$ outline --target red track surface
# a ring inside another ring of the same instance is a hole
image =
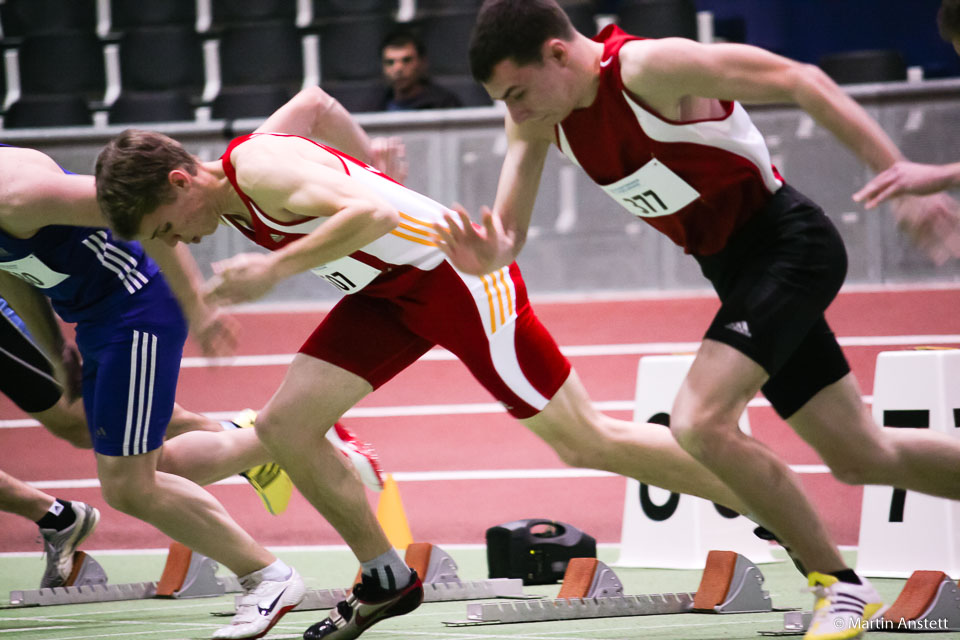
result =
[[[515,519],[540,516],[572,522],[605,543],[619,541],[625,481],[611,478],[574,479],[421,481],[401,483],[400,489],[414,538],[445,543],[482,542],[486,527]],[[417,417],[351,418],[349,427],[375,444],[387,471],[419,471],[559,468],[563,466],[551,450],[504,414],[471,414]],[[718,304],[711,298],[537,304],[538,313],[561,345],[615,344],[698,341]],[[952,290],[842,293],[827,316],[839,337],[960,334],[960,292]],[[188,368],[181,375],[178,400],[193,411],[224,411],[263,406],[283,377],[285,366]],[[0,468],[28,482],[96,478],[92,453],[74,450],[37,427],[0,429]],[[340,544],[339,537],[298,494],[286,514],[277,518],[265,514],[251,490],[243,486],[218,486],[210,488],[242,525],[265,545]],[[492,400],[457,361],[421,361],[363,401],[362,407],[458,403],[486,403]],[[320,313],[242,315],[242,354],[292,354],[318,321]],[[84,547],[91,549],[162,547],[169,541],[151,527],[106,507],[97,489],[48,490],[59,497],[80,499],[99,506],[104,516],[98,531]],[[827,475],[804,475],[803,481],[840,544],[857,544],[861,489],[840,484]],[[575,357],[571,360],[595,401],[623,401],[633,398],[637,355]],[[818,464],[820,459],[776,417],[771,408],[750,408],[752,432],[793,464]],[[0,551],[37,551],[35,525],[19,517],[0,513]],[[845,350],[865,394],[871,394],[877,352],[899,347],[852,347]],[[0,420],[24,417],[6,398],[0,398]],[[198,355],[191,344],[186,355]]]

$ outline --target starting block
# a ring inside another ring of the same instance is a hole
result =
[[[907,581],[902,592],[883,616],[883,630],[896,630],[899,626],[906,630],[928,631],[939,630],[960,630],[960,591],[957,584],[941,571],[915,571]]]
[[[160,582],[148,582],[117,584],[108,584],[106,574],[100,565],[90,556],[81,551],[74,552],[74,568],[66,586],[33,590],[18,590],[10,592],[10,606],[15,607],[38,606],[146,599],[155,597],[188,598],[214,596],[242,590],[236,577],[219,577],[215,575],[219,565],[209,558],[193,552],[182,544],[172,542]]]
[[[533,602],[507,603],[479,603],[467,605],[467,620],[443,623],[448,626],[464,626],[578,619],[682,613],[751,613],[772,611],[772,604],[768,593],[762,589],[763,577],[759,569],[745,557],[730,551],[710,551],[697,592],[638,595],[624,595],[621,581],[608,566],[594,558],[576,558],[569,562],[558,599]]]
[[[473,581],[464,581],[459,578],[455,561],[443,550],[429,543],[410,543],[406,550],[404,561],[421,576],[424,590],[424,602],[439,602],[496,598],[524,598],[537,597],[524,595],[522,579],[510,579],[504,578]],[[293,611],[331,609],[348,596],[350,589],[309,589],[306,593],[303,601]]]
[[[960,588],[944,572],[919,570],[912,573],[898,597],[882,616],[865,623],[865,629],[873,631],[902,632],[960,631]],[[769,636],[801,635],[808,629],[812,616],[812,612],[789,612],[785,614],[783,630],[759,633]]]

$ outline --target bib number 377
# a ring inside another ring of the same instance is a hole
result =
[[[632,174],[614,183],[602,187],[611,197],[632,214],[639,217],[658,217],[672,214],[687,206],[698,198],[700,194],[679,176],[658,160],[653,159]]]

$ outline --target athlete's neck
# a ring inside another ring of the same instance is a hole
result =
[[[572,90],[572,95],[577,97],[575,108],[579,109],[589,107],[596,98],[599,86],[601,63],[604,50],[604,43],[597,42],[578,33],[570,46],[571,67],[575,71]]]

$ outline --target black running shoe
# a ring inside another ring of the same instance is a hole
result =
[[[422,603],[424,595],[422,583],[416,572],[411,570],[411,579],[407,586],[398,591],[390,592],[385,590],[369,576],[363,575],[361,583],[356,584],[347,599],[338,603],[326,619],[313,625],[304,632],[303,640],[351,640],[358,637],[367,629],[383,619],[408,613],[416,609]]]

